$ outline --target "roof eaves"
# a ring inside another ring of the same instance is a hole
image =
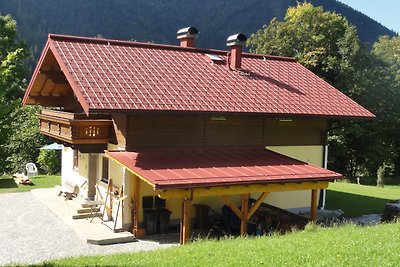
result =
[[[221,111],[213,111],[191,110],[159,110],[129,109],[90,109],[90,112],[94,114],[97,113],[134,113],[143,113],[164,114],[168,113],[181,114],[190,114],[215,115],[240,115],[249,114],[261,116],[274,117],[279,118],[283,117],[304,118],[313,118],[333,120],[341,119],[346,119],[350,120],[354,119],[373,120],[377,117],[373,114],[370,116],[335,115],[321,114],[308,114],[278,113],[256,112],[243,112]]]
[[[49,48],[53,53],[53,54],[57,61],[68,82],[76,96],[79,102],[86,114],[89,114],[89,105],[85,100],[77,85],[72,77],[72,76],[68,71],[68,69],[58,52],[52,41],[51,35],[49,35],[49,39],[48,44],[49,42]]]
[[[310,182],[327,181],[331,182],[337,179],[341,179],[345,178],[339,174],[330,176],[314,178],[308,178],[286,179],[280,179],[282,180],[276,179],[269,181],[271,182],[261,181],[252,181],[232,182],[228,182],[206,183],[193,183],[189,185],[181,184],[183,185],[174,185],[176,184],[168,185],[161,185],[156,183],[154,189],[157,190],[163,190],[186,189],[192,189],[208,187],[217,187],[221,186],[223,187],[241,185],[255,185],[277,183],[295,183]]]
[[[31,79],[25,92],[22,102],[23,105],[25,105],[28,99],[30,93],[34,84],[34,82],[36,79],[39,73],[40,69],[47,54],[49,49],[49,39],[46,43],[38,62],[34,71]]]

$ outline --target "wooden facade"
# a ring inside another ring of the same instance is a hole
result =
[[[216,117],[209,115],[177,115],[155,114],[139,114],[137,115],[120,115],[113,117],[116,136],[118,145],[126,146],[127,150],[133,150],[139,148],[182,147],[209,146],[258,146],[262,147],[269,146],[288,145],[292,146],[301,145],[321,145],[325,144],[325,132],[327,128],[327,120],[307,119],[282,120],[278,118],[272,118],[260,116],[230,115]]]

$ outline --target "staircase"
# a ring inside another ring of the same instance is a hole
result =
[[[72,215],[72,219],[76,220],[77,219],[86,219],[96,217],[98,218],[102,216],[102,214],[98,207],[96,210],[97,210],[95,214],[92,214],[92,208],[91,208],[85,203],[84,199],[80,198],[74,198],[73,200],[77,205],[76,209],[76,213]]]

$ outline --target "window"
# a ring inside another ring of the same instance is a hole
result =
[[[102,161],[102,166],[101,181],[105,183],[108,183],[109,177],[109,160],[108,158],[103,156]]]
[[[73,150],[73,168],[74,170],[78,170],[79,155],[79,151],[77,150]]]

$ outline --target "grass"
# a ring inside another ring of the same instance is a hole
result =
[[[0,193],[5,193],[24,192],[29,191],[33,189],[40,188],[49,188],[61,184],[61,180],[60,176],[56,175],[39,175],[32,178],[31,179],[33,183],[33,185],[27,185],[17,184],[15,183],[13,178],[9,176],[1,176],[0,179]]]
[[[114,255],[92,256],[62,259],[46,262],[34,266],[263,266],[392,266],[397,266],[400,261],[400,234],[400,223],[395,224],[388,224],[371,227],[362,227],[351,225],[329,228],[321,228],[310,225],[304,230],[281,236],[273,236],[238,238],[222,240],[212,240],[198,241],[188,245],[148,252],[128,253]]]
[[[400,199],[400,186],[385,186],[384,188],[375,186],[368,186],[340,182],[336,183],[331,183],[327,191],[326,206],[327,209],[341,209],[346,217],[360,216],[366,214],[378,213],[378,214],[382,213],[387,202],[393,200]]]

